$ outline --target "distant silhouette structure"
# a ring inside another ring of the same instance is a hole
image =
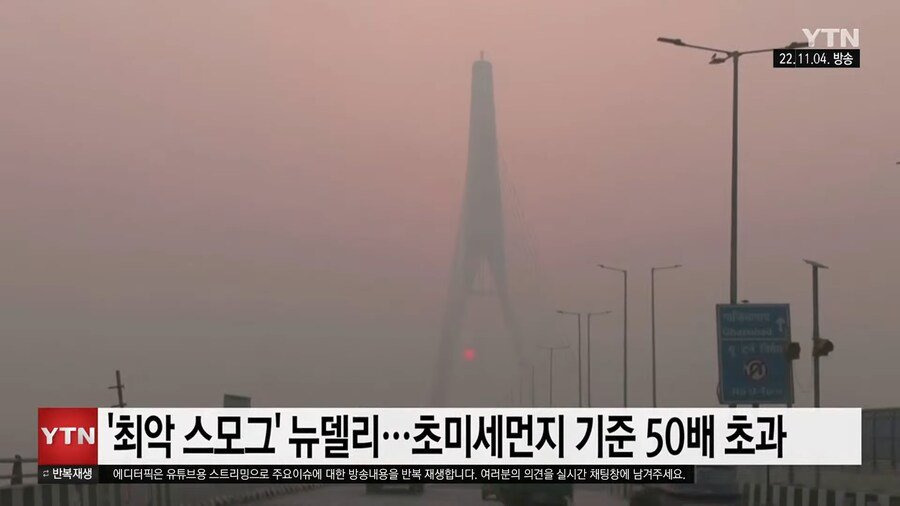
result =
[[[447,404],[452,368],[461,352],[460,334],[468,300],[471,295],[484,293],[478,288],[479,275],[490,270],[494,290],[491,294],[498,298],[505,326],[511,337],[518,361],[522,354],[522,339],[519,325],[510,300],[505,243],[505,234],[495,115],[492,69],[491,63],[483,59],[473,63],[472,74],[468,156],[465,190],[447,301],[442,324],[432,397],[433,406],[443,406]]]

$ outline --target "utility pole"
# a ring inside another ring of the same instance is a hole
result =
[[[120,370],[116,370],[116,385],[110,386],[109,385],[108,389],[113,389],[117,390],[118,404],[111,406],[114,407],[122,408],[126,406],[123,395],[124,384],[122,384]]]

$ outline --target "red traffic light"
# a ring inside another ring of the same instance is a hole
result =
[[[463,357],[466,361],[470,362],[475,360],[476,356],[476,353],[474,348],[466,348],[463,352]]]
[[[834,350],[834,345],[830,340],[821,338],[814,338],[813,349],[813,357],[822,357],[827,355]]]

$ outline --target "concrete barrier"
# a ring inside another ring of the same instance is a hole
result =
[[[841,490],[826,488],[812,488],[784,485],[768,485],[757,483],[743,483],[742,488],[745,506],[900,506],[900,495]]]
[[[153,503],[143,502],[139,503],[123,501],[123,489],[135,486],[127,485],[50,485],[27,484],[0,488],[0,506],[130,506],[134,504],[148,505]]]
[[[91,484],[48,485],[28,484],[0,488],[0,506],[220,506],[243,503],[297,493],[323,486],[316,484],[291,484],[259,486],[249,490],[237,484],[224,494],[220,486],[200,484],[184,497],[178,491],[186,489],[178,485],[166,484]]]
[[[614,484],[601,485],[605,492],[614,497],[625,499],[630,498],[632,494],[640,488],[640,485],[621,483]]]
[[[201,502],[181,503],[174,503],[178,506],[223,506],[241,504],[289,495],[322,487],[324,485],[314,484],[286,484],[284,485],[273,485],[273,486],[241,493],[222,495]]]
[[[813,466],[770,466],[766,473],[766,466],[742,466],[739,471],[739,478],[742,482],[811,488],[825,488],[835,490],[895,495],[900,495],[900,469],[880,469],[869,466],[824,466],[817,468]]]
[[[900,494],[851,491],[827,488],[818,489],[798,486],[772,484],[768,486],[760,483],[743,482],[741,486],[742,496],[742,506],[900,506]],[[627,499],[641,486],[623,484],[613,484],[608,486],[607,492],[612,496]]]

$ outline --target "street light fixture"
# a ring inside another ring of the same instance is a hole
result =
[[[627,335],[628,335],[627,328],[628,313],[627,308],[627,270],[608,266],[602,264],[598,264],[598,267],[608,270],[619,272],[623,274],[624,284],[623,311],[623,406],[626,407],[628,406],[627,396],[628,392],[628,359],[627,346],[628,342]]]
[[[582,355],[581,357],[582,345],[581,320],[581,313],[561,310],[557,310],[557,313],[562,315],[577,316],[578,327],[578,351],[577,355],[578,363],[578,403],[579,407],[583,407],[582,396],[583,387],[582,386]]]
[[[733,110],[732,133],[732,170],[731,193],[731,233],[730,256],[730,304],[736,304],[738,299],[737,294],[737,239],[738,155],[738,78],[739,58],[744,55],[771,52],[780,49],[794,49],[808,47],[808,42],[793,42],[782,48],[773,48],[747,51],[727,50],[683,43],[680,38],[657,37],[657,41],[678,46],[707,51],[713,53],[710,64],[720,64],[730,59],[733,61]],[[725,54],[720,58],[719,53]]]
[[[657,378],[656,345],[655,305],[655,272],[659,270],[667,270],[680,268],[681,264],[669,265],[671,266],[655,267],[651,267],[651,338],[652,360],[652,403],[653,407],[657,407]]]
[[[592,402],[591,387],[592,383],[591,368],[592,357],[591,350],[591,316],[599,316],[609,314],[613,311],[606,310],[608,311],[594,312],[588,312],[587,315],[587,406],[592,408]]]
[[[657,41],[665,43],[668,43],[681,46],[684,45],[684,44],[681,39],[673,38],[657,37]]]

